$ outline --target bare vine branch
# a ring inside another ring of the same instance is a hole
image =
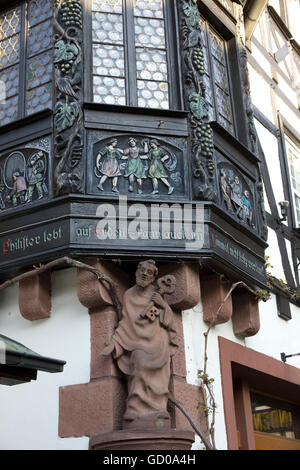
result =
[[[191,425],[195,431],[199,436],[201,439],[207,450],[213,450],[213,449],[208,439],[207,439],[202,431],[198,425],[193,419],[186,409],[185,408],[179,401],[175,399],[173,395],[169,394],[169,401],[170,401],[181,410],[181,411],[186,417]]]
[[[232,284],[229,290],[220,304],[217,310],[214,314],[212,320],[209,324],[207,330],[203,333],[204,337],[204,358],[203,371],[199,371],[200,373],[199,378],[203,379],[202,380],[201,386],[203,394],[204,404],[204,408],[208,418],[210,409],[212,414],[209,428],[209,432],[211,439],[213,449],[216,449],[215,438],[215,418],[217,405],[215,399],[212,388],[212,383],[213,379],[209,379],[207,372],[208,358],[207,349],[208,351],[208,337],[211,330],[216,324],[216,321],[221,310],[233,292],[237,287],[241,287],[245,288],[257,297],[257,292],[242,281],[239,281],[233,284]],[[209,395],[210,407],[208,404],[208,397]]]
[[[34,267],[34,269],[21,274],[11,279],[6,281],[0,285],[0,292],[9,287],[25,279],[41,274],[45,272],[61,266],[66,266],[73,267],[79,269],[84,269],[92,273],[96,276],[98,280],[104,287],[108,292],[111,298],[113,304],[116,310],[117,315],[119,321],[121,318],[122,306],[117,295],[116,284],[107,276],[92,266],[73,259],[68,257],[63,257],[45,264],[38,267]]]

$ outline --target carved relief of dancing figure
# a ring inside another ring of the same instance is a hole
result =
[[[128,140],[129,147],[124,150],[124,155],[121,159],[127,159],[127,164],[125,169],[124,176],[129,178],[129,185],[128,189],[131,193],[133,190],[133,186],[135,178],[138,184],[138,194],[142,194],[142,180],[147,178],[145,165],[144,167],[142,160],[148,158],[146,154],[148,153],[148,143],[145,139],[143,149],[137,145],[137,140],[131,136]]]
[[[100,181],[97,187],[99,190],[104,191],[103,185],[108,178],[112,178],[112,191],[117,193],[119,192],[117,187],[118,177],[123,175],[122,174],[119,167],[119,159],[121,159],[123,155],[123,150],[117,148],[118,142],[117,138],[112,138],[107,146],[99,152],[96,158],[96,167],[98,171],[102,174]]]
[[[148,157],[150,161],[149,176],[152,180],[153,190],[152,194],[158,194],[158,180],[162,181],[168,189],[168,194],[172,194],[174,187],[171,186],[168,180],[168,175],[163,165],[163,162],[168,161],[170,157],[159,145],[157,141],[153,139],[150,142],[150,150],[148,154]]]

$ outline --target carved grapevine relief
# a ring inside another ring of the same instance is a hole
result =
[[[80,0],[56,0],[54,21],[55,35],[54,56],[55,74],[55,87],[56,99],[54,120],[55,128],[55,156],[57,161],[54,173],[54,183],[56,195],[72,192],[83,192],[83,163],[82,159],[83,145],[83,132],[82,109],[83,100],[82,81],[83,72],[82,53],[82,6]]]
[[[196,0],[182,0],[182,30],[184,62],[185,67],[186,99],[190,113],[190,124],[192,135],[192,141],[191,145],[192,149],[194,183],[193,181],[194,197],[197,199],[215,201],[216,199],[214,154],[213,135],[211,127],[208,121],[209,105],[205,97],[205,87],[203,78],[205,71],[203,45],[200,27],[200,15]]]

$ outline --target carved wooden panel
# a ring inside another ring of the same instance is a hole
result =
[[[23,207],[39,201],[49,198],[49,177],[50,173],[49,168],[51,164],[51,150],[51,141],[49,136],[44,138],[37,140],[3,153],[0,158],[0,212],[13,208]]]
[[[187,146],[186,139],[176,138],[158,137],[149,135],[115,134],[93,131],[88,134],[87,193],[100,195],[109,194],[115,196],[120,194],[130,196],[154,197],[165,196],[185,196],[187,192],[186,163],[185,159]]]

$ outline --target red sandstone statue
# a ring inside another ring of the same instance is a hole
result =
[[[171,356],[175,353],[177,345],[175,341],[176,333],[173,327],[173,312],[163,297],[164,292],[170,294],[175,290],[176,279],[172,276],[165,276],[159,279],[155,285],[158,270],[153,259],[139,263],[136,273],[136,284],[124,293],[122,318],[110,341],[102,351],[102,355],[113,355],[117,362],[119,368],[128,378],[128,393],[127,406],[124,418],[124,428],[166,427],[170,427],[170,419],[167,407],[169,389]]]

